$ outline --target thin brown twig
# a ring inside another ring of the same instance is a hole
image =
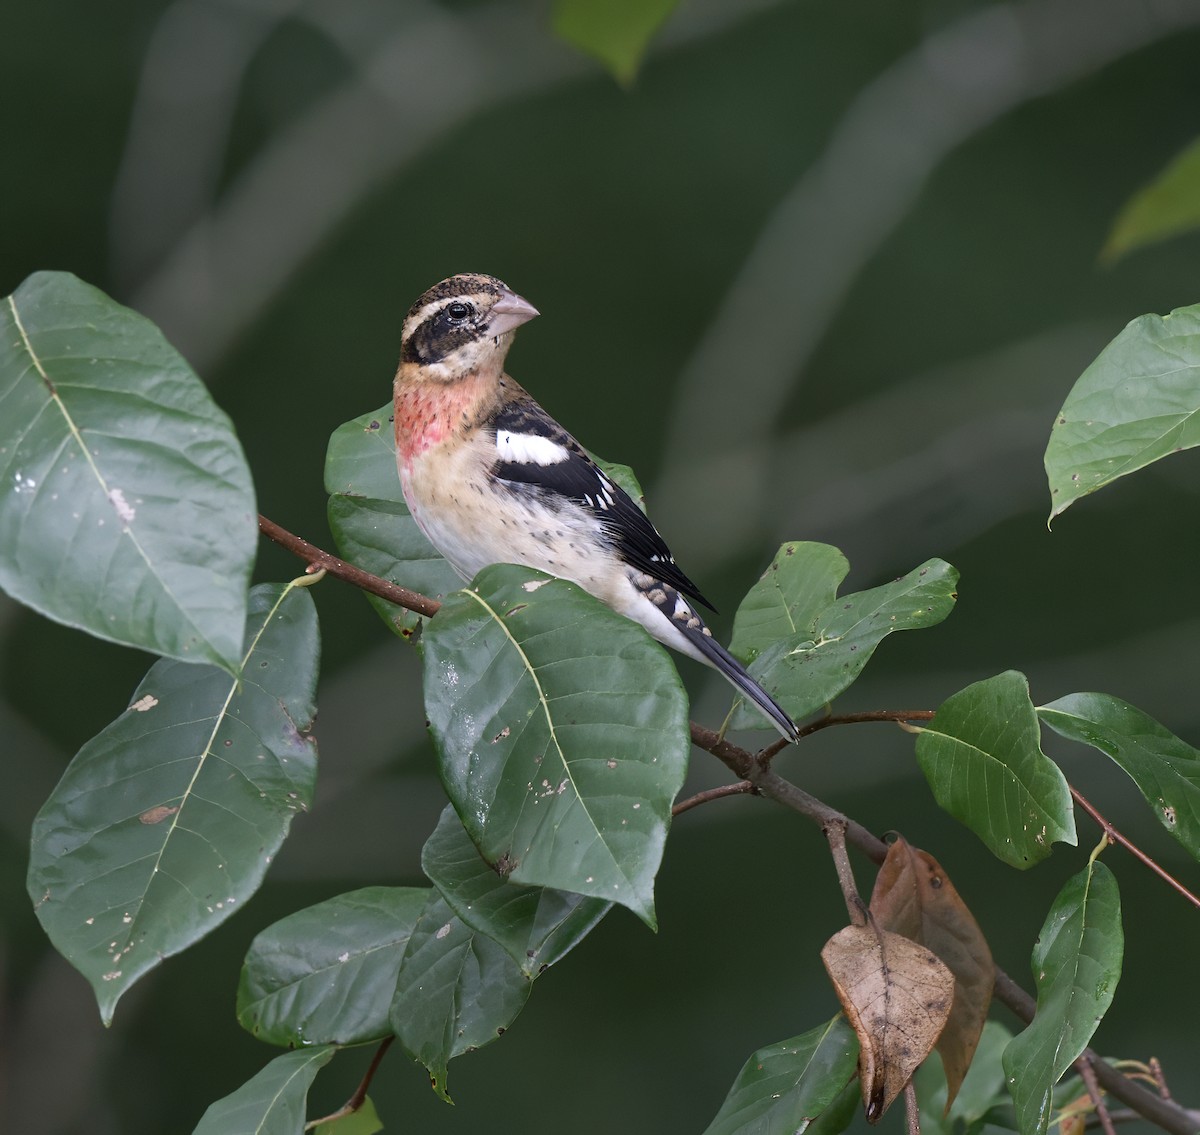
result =
[[[730,784],[726,784],[698,792],[691,796],[675,803],[672,808],[672,818],[700,805],[710,801],[736,795],[757,794],[758,790],[749,780],[742,780]]]
[[[723,761],[738,777],[750,781],[760,793],[822,825],[835,821],[845,825],[845,839],[878,864],[886,857],[887,845],[859,824],[765,767],[757,756],[723,739],[718,733],[692,722],[690,726],[692,743]],[[437,601],[383,580],[325,552],[260,516],[260,531],[304,560],[358,587],[420,614],[433,615],[439,606]],[[1171,1135],[1195,1135],[1200,1128],[1200,1115],[1133,1082],[1091,1050],[1085,1049],[1097,1080],[1110,1094]],[[1037,1002],[1004,971],[996,968],[995,998],[1027,1023],[1033,1020]]]
[[[1159,877],[1200,910],[1200,899],[1125,836],[1090,803],[1074,785],[1069,788],[1073,798],[1094,820],[1112,843],[1122,846]]]
[[[830,714],[806,724],[797,731],[802,738],[825,728],[836,725],[876,722],[888,722],[897,723],[915,721],[927,721],[933,718],[936,711],[930,710],[876,710],[836,715]]]
[[[1079,1073],[1093,1105],[1097,1117],[1105,1135],[1116,1135],[1112,1119],[1091,1063],[1087,1056],[1081,1056],[1074,1064]]]
[[[867,923],[866,908],[859,893],[847,852],[846,839],[847,824],[843,821],[832,821],[823,827],[823,832],[829,845],[840,887],[842,891],[851,925],[861,927]]]
[[[365,1102],[369,1088],[384,1055],[395,1039],[393,1034],[382,1040],[375,1053],[362,1079],[352,1095],[341,1108],[321,1118],[307,1122],[304,1126],[304,1131],[312,1130],[324,1123],[332,1122],[358,1111]]]
[[[260,531],[274,542],[308,563],[312,569],[324,568],[328,574],[335,576],[385,600],[425,616],[433,616],[441,605],[438,601],[383,579],[336,557],[283,528],[259,513],[258,521]]]
[[[921,1129],[919,1108],[914,1084],[911,1077],[904,1089],[904,1093],[906,1117],[906,1135],[920,1135]]]

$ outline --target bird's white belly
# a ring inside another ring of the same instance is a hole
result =
[[[512,563],[531,567],[573,582],[614,607],[619,599],[613,588],[625,572],[612,572],[615,555],[609,550],[599,522],[585,513],[549,508],[528,491],[509,489],[506,484],[478,473],[478,456],[460,449],[456,452],[434,449],[415,457],[408,468],[400,466],[401,485],[411,514],[434,547],[467,582],[484,567],[494,563]]]

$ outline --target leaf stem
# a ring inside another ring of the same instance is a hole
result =
[[[387,1037],[381,1041],[361,1081],[351,1096],[341,1108],[323,1117],[307,1122],[304,1126],[303,1131],[312,1130],[325,1123],[329,1123],[342,1118],[359,1110],[365,1102],[370,1085],[376,1073],[384,1055],[395,1039],[395,1035]]]
[[[1069,785],[1072,797],[1092,818],[1098,824],[1108,841],[1125,849],[1196,907],[1200,910],[1200,897],[1194,894],[1125,836],[1092,805],[1076,787]]]

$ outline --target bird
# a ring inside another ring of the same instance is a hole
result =
[[[517,329],[537,316],[539,310],[495,276],[462,272],[433,285],[414,302],[401,328],[401,356],[394,383],[394,425],[399,478],[409,512],[431,544],[466,582],[491,563],[513,563],[570,581],[641,626],[662,644],[716,669],[762,712],[788,742],[799,739],[795,722],[712,634],[696,606],[712,607],[682,570],[651,520],[572,436],[505,370],[505,361]]]

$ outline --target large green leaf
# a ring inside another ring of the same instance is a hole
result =
[[[424,633],[426,711],[438,750],[442,777],[460,818],[487,861],[513,882],[559,889],[621,903],[653,925],[653,882],[661,857],[672,804],[686,773],[689,739],[686,698],[671,659],[643,630],[571,584],[526,568],[498,564],[480,572],[472,588],[451,594]]]
[[[503,879],[481,857],[451,805],[447,806],[422,851],[422,868],[456,914],[473,929],[500,943],[530,979],[562,958],[592,930],[610,909],[611,903],[552,888],[521,886]]]
[[[316,774],[316,745],[310,735],[319,648],[315,608],[306,588],[289,585],[258,585],[251,593],[240,682],[216,667],[161,660],[150,669],[125,712],[80,750],[34,821],[28,887],[40,921],[56,947],[92,983],[106,1024],[120,996],[145,972],[213,930],[257,889],[295,814],[310,805]]]
[[[1167,316],[1145,315],[1131,322],[1101,353],[1076,382],[1055,421],[1044,458],[1052,502],[1051,520],[1081,497],[1170,454],[1200,444],[1200,305],[1175,310]]]
[[[1156,179],[1132,197],[1118,215],[1102,253],[1102,258],[1111,262],[1135,249],[1200,227],[1200,138],[1197,138],[1172,160]]]
[[[462,580],[424,536],[405,505],[396,465],[391,403],[342,425],[329,438],[324,475],[330,528],[341,556],[362,569],[429,597],[438,597],[460,587]],[[421,622],[421,617],[369,594],[365,596],[393,632],[408,638]]]
[[[100,637],[186,661],[209,661],[235,673],[240,657],[248,583],[257,541],[256,510],[250,474],[231,424],[186,363],[150,322],[67,273],[33,274],[0,307],[0,587],[46,616]]]
[[[746,1062],[705,1135],[793,1135],[804,1130],[832,1104],[855,1074],[859,1047],[854,1031],[840,1014],[826,1024],[794,1038],[757,1050]]]
[[[255,937],[245,960],[237,996],[237,1015],[243,1027],[265,1042],[292,1047],[316,1043],[354,1044],[382,1038],[390,1033],[388,1013],[405,947],[430,894],[429,889],[374,886],[343,894],[297,912],[273,924]]]
[[[1195,857],[1200,859],[1200,751],[1188,745],[1148,715],[1117,698],[1096,692],[1069,695],[1036,710],[1042,721],[1063,736],[1091,746],[1105,754],[1129,774],[1151,806],[1159,822]]]
[[[435,890],[431,895],[407,943],[390,1012],[392,1027],[405,1050],[428,1069],[433,1089],[447,1101],[447,1064],[452,1058],[488,1044],[502,1035],[521,1011],[530,992],[531,982],[501,946],[467,926]]]
[[[1053,842],[1076,843],[1073,808],[1069,788],[1061,771],[1040,749],[1037,715],[1029,698],[1027,681],[1021,673],[1009,671],[967,687],[944,702],[931,722],[919,731],[915,752],[939,805],[975,832],[1000,859],[1017,868],[1028,868],[1051,854]]]
[[[236,1091],[209,1106],[192,1135],[301,1135],[305,1123],[307,1094],[319,1070],[328,1063],[337,1050],[333,1045],[301,1049],[278,1056]]]
[[[1067,882],[1055,900],[1032,951],[1032,968],[1039,1002],[1033,1022],[1008,1045],[1002,1058],[1022,1135],[1043,1135],[1048,1126],[1054,1085],[1084,1050],[1112,1001],[1121,972],[1124,945],[1118,888],[1114,876],[1097,860]]]
[[[680,0],[606,0],[605,4],[592,0],[555,0],[553,8],[553,28],[560,37],[602,62],[620,83],[627,85],[631,83],[651,38],[678,4]]]
[[[736,617],[731,651],[750,662],[749,671],[796,721],[822,708],[854,682],[883,638],[894,632],[929,627],[948,617],[956,598],[957,571],[943,560],[929,560],[893,583],[836,598],[836,589],[849,567],[838,550],[822,544],[795,542],[782,545],[771,565],[742,602]],[[758,710],[741,702],[731,721],[735,728],[764,728],[764,720]]]

